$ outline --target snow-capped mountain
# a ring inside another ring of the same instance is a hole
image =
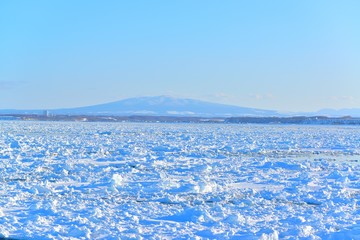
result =
[[[247,116],[280,116],[276,111],[250,108],[214,103],[191,99],[168,97],[170,96],[156,96],[154,97],[148,97],[130,98],[114,102],[103,104],[85,107],[67,109],[49,110],[55,114],[75,114],[98,115],[116,115],[120,116],[141,115],[164,116],[190,116],[213,117]]]
[[[256,117],[280,117],[303,116],[315,116],[338,117],[350,116],[353,117],[360,117],[360,108],[333,110],[335,109],[325,109],[315,112],[291,112],[283,113],[272,110],[257,109],[224,104],[215,103],[204,101],[185,98],[176,98],[168,96],[154,96],[150,97],[146,97],[130,98],[108,103],[84,107],[61,109],[47,109],[50,114],[54,115],[83,115],[126,116],[148,116],[203,117],[243,117],[247,116]],[[8,109],[6,110],[0,110],[0,114],[30,114],[43,115],[45,109],[28,110]]]

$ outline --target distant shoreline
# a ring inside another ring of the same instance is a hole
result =
[[[246,124],[303,124],[334,125],[360,125],[360,118],[353,118],[349,116],[343,117],[310,116],[312,117],[303,116],[281,117],[253,117],[249,116],[237,117],[212,117],[208,118],[204,117],[169,116],[118,116],[86,115],[50,115],[24,114],[0,114],[0,120],[34,121],[57,121],[80,122],[153,122],[176,123],[223,123]]]

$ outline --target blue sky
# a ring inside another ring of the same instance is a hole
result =
[[[242,106],[288,111],[312,111],[324,108],[351,108],[360,107],[360,0],[335,1],[331,0],[303,0],[299,1],[277,0],[226,0],[222,1],[204,0],[141,1],[43,0],[0,0],[0,108],[43,109],[82,106],[114,101],[129,97],[164,95],[199,99]]]

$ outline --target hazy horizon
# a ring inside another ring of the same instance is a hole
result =
[[[160,104],[154,104],[155,101],[165,101],[162,108],[166,109],[167,112],[176,111],[176,105],[181,108],[185,107],[181,104],[188,104],[188,108],[193,108],[200,101],[204,103],[206,108],[208,109],[208,104],[217,104],[224,105],[225,108],[230,107],[237,107],[256,111],[261,110],[271,112],[278,115],[273,116],[314,116],[314,114],[319,116],[336,117],[350,116],[355,117],[360,117],[360,108],[343,108],[339,109],[331,108],[325,108],[312,111],[283,111],[275,109],[255,108],[249,108],[245,106],[230,104],[225,104],[220,102],[203,100],[194,98],[179,98],[169,95],[161,95],[157,96],[146,96],[125,98],[115,101],[99,103],[91,105],[76,106],[72,107],[46,108],[13,109],[0,109],[4,113],[8,114],[12,111],[27,111],[42,112],[47,111],[50,113],[65,110],[73,110],[87,108],[95,108],[90,111],[102,111],[94,107],[105,105],[105,111],[109,111],[109,106],[121,103],[127,110],[112,107],[115,115],[116,115],[118,111],[125,110],[124,115],[129,110],[128,107],[133,106],[133,109],[130,114],[138,114],[137,109],[141,104],[144,108],[143,111],[147,110],[151,112],[146,106],[151,106],[161,107]],[[219,106],[214,106],[213,111],[217,111]],[[153,115],[150,113],[143,113],[146,115]],[[263,118],[269,115],[264,113]],[[154,116],[160,114],[155,112]],[[190,103],[186,101],[190,99]],[[147,99],[145,104],[144,99]],[[76,114],[76,111],[71,114]]]
[[[147,1],[51,1],[39,0],[30,2],[16,0],[0,2],[0,29],[2,33],[0,40],[0,109],[51,109],[89,106],[134,97],[168,95],[181,98],[189,98],[244,107],[297,112],[311,112],[326,108],[338,109],[347,108],[360,108],[360,99],[357,91],[360,87],[360,20],[358,16],[360,2],[348,0],[340,2],[329,0],[291,2],[278,0],[270,1],[261,0],[249,1]]]

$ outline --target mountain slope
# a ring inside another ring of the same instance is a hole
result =
[[[137,115],[171,116],[190,116],[213,117],[242,116],[280,116],[276,111],[248,108],[222,104],[214,103],[191,99],[175,98],[167,96],[157,96],[155,97],[149,97],[131,98],[109,103],[85,107],[66,109],[52,110],[51,112],[55,114],[75,114],[98,115],[118,115],[122,116]]]
[[[49,112],[56,115],[79,115],[132,116],[173,116],[196,117],[242,117],[246,116],[259,117],[313,116],[342,117],[347,116],[356,117],[360,117],[360,108],[333,110],[335,109],[325,109],[315,112],[296,112],[280,113],[276,111],[242,107],[230,105],[209,102],[191,99],[179,98],[175,98],[167,96],[157,96],[153,97],[149,97],[129,98],[114,102],[84,107],[63,109],[50,109]],[[3,109],[0,109],[0,114],[33,114],[40,115],[45,114],[44,110],[37,109],[33,110]]]

